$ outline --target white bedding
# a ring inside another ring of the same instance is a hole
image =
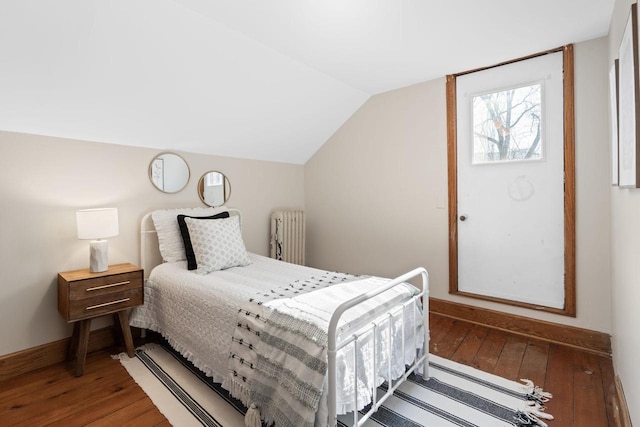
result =
[[[144,305],[137,307],[132,311],[130,322],[132,326],[153,330],[162,334],[175,349],[216,382],[221,383],[227,374],[227,366],[231,337],[235,327],[237,314],[240,307],[259,290],[266,290],[317,274],[326,273],[321,270],[282,262],[254,254],[249,254],[252,264],[244,267],[237,267],[215,272],[201,276],[187,270],[185,261],[161,264],[153,269],[145,286]]]
[[[232,337],[238,324],[238,313],[260,291],[266,292],[289,285],[298,280],[305,281],[311,277],[317,278],[334,274],[325,271],[282,262],[254,254],[249,254],[252,263],[248,266],[231,268],[201,276],[187,270],[186,261],[161,264],[153,269],[145,286],[144,305],[134,309],[130,318],[130,325],[156,331],[162,334],[175,349],[216,382],[228,384],[229,375],[236,373],[229,369],[230,363],[229,355],[232,348]],[[339,408],[349,410],[354,407],[351,375],[347,375],[339,396]],[[414,352],[407,348],[406,361],[402,361],[402,346],[398,345],[393,350],[394,377],[404,372],[404,364],[412,361]],[[318,410],[319,420],[326,419],[326,394]],[[373,384],[367,382],[359,393],[362,398]],[[382,375],[370,375],[375,383],[380,383]],[[384,366],[384,358],[377,355],[378,366]],[[315,307],[317,301],[312,298],[306,307]],[[417,347],[421,346],[423,336],[419,333]],[[357,407],[361,408],[365,404],[358,399]],[[248,405],[247,397],[241,399]],[[404,343],[410,347],[410,343],[412,339]],[[378,346],[385,340],[380,338]],[[363,307],[364,312],[372,309]],[[335,302],[327,301],[327,306]],[[266,300],[273,300],[270,295]]]
[[[275,421],[275,425],[281,427],[309,427],[326,425],[328,413],[326,389],[328,328],[331,317],[340,304],[389,283],[390,279],[368,277],[349,281],[343,281],[289,298],[280,298],[264,302],[262,314],[267,320],[260,325],[253,322],[260,338],[255,348],[255,367],[247,372],[250,395],[248,400],[240,393],[245,404],[256,404],[267,424]],[[371,392],[385,380],[399,378],[405,371],[405,365],[414,362],[417,347],[422,347],[423,337],[421,326],[421,313],[412,297],[419,292],[414,286],[403,283],[355,306],[343,314],[338,325],[338,342],[354,334],[359,336],[357,352],[352,343],[337,352],[336,363],[338,384],[335,395],[338,413],[344,413],[365,407],[372,399]],[[237,384],[229,387],[234,390],[243,387],[246,381],[235,375],[229,379]],[[378,327],[374,335],[369,327],[374,319]],[[244,350],[245,357],[251,358],[251,350]],[[245,316],[241,315],[238,320],[240,329]],[[230,364],[236,371],[238,364]],[[403,341],[406,345],[403,359]],[[404,310],[397,305],[406,304]],[[356,387],[358,400],[356,405]]]

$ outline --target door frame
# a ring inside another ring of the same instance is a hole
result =
[[[574,65],[573,44],[564,46],[491,66],[446,76],[447,139],[449,214],[449,294],[465,296],[574,317],[576,316],[575,229],[575,132],[574,99]],[[457,77],[557,52],[563,52],[564,162],[564,237],[565,243],[564,264],[565,268],[564,283],[565,304],[562,309],[542,306],[535,304],[460,291],[458,287],[458,225],[457,164],[457,124],[456,81]]]

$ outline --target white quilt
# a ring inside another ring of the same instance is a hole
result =
[[[148,329],[161,333],[175,349],[216,382],[222,383],[227,374],[227,364],[232,334],[236,325],[236,319],[239,308],[258,291],[271,289],[313,275],[327,273],[321,270],[287,263],[249,253],[252,262],[249,266],[232,268],[201,276],[187,270],[185,261],[161,264],[152,270],[144,289],[144,305],[133,309],[130,320],[132,326]]]
[[[250,253],[252,262],[249,266],[233,268],[202,276],[194,274],[186,269],[186,262],[164,263],[153,270],[145,287],[145,305],[133,309],[130,325],[156,331],[162,334],[174,348],[198,368],[229,389],[233,389],[229,383],[229,357],[232,346],[232,337],[236,328],[240,309],[246,306],[247,302],[261,292],[268,292],[311,277],[323,277],[333,274],[324,271],[286,263]],[[345,381],[339,389],[338,402],[339,412],[349,411],[355,406],[362,408],[373,383],[380,383],[385,376],[382,372],[386,367],[386,348],[372,350],[372,339],[365,337],[360,367],[366,366],[375,352],[380,372],[366,374],[371,380],[354,384],[352,376],[352,346],[347,348],[338,358],[343,370],[338,379]],[[328,314],[336,306],[333,292],[317,294],[313,292],[297,298],[292,305],[290,300],[275,300],[269,297],[269,310],[277,309],[281,313],[294,311],[312,313],[315,309]],[[413,337],[406,336],[405,360],[402,362],[402,345],[396,345],[391,356],[394,377],[403,373],[405,363],[411,362],[415,353],[411,348],[414,344]],[[345,283],[346,296],[354,296],[380,284],[382,279],[372,278],[368,281]],[[326,394],[324,394],[318,408],[319,420],[326,420]],[[354,387],[358,388],[359,397],[357,404],[353,403]],[[378,347],[384,345],[386,334],[378,336]],[[423,334],[419,332],[415,346],[421,347]],[[408,286],[404,293],[411,294],[416,289]],[[371,310],[372,306],[363,306],[364,313]],[[350,333],[358,326],[351,324]],[[242,399],[248,405],[248,401],[247,396]],[[421,322],[419,312],[416,321]],[[396,336],[400,330],[394,327]],[[414,319],[411,311],[409,318]],[[394,340],[397,344],[403,340]]]

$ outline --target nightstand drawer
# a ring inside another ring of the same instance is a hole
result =
[[[143,280],[141,272],[132,272],[119,274],[76,281],[69,284],[69,297],[71,301],[82,300],[89,298],[95,298],[99,296],[108,295],[136,289],[141,289]]]
[[[58,310],[68,323],[115,312],[142,304],[143,298],[144,275],[142,269],[132,264],[118,264],[110,266],[107,271],[99,273],[92,273],[87,269],[64,272],[58,274]]]
[[[143,292],[141,287],[118,292],[105,293],[88,298],[72,300],[69,307],[69,321],[80,320],[86,318],[92,318],[98,316],[113,313],[128,308],[137,306],[143,304]]]

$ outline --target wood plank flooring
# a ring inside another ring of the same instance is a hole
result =
[[[529,378],[555,395],[549,403],[547,412],[555,416],[555,420],[549,422],[550,427],[572,426],[613,427],[617,425],[613,402],[615,394],[614,374],[610,358],[591,354],[566,347],[436,315],[431,315],[431,353],[517,381],[521,378]],[[85,375],[75,379],[70,366],[61,363],[0,382],[0,426],[117,426],[170,426],[150,400],[130,377],[118,361],[112,359],[106,350],[87,355]]]

